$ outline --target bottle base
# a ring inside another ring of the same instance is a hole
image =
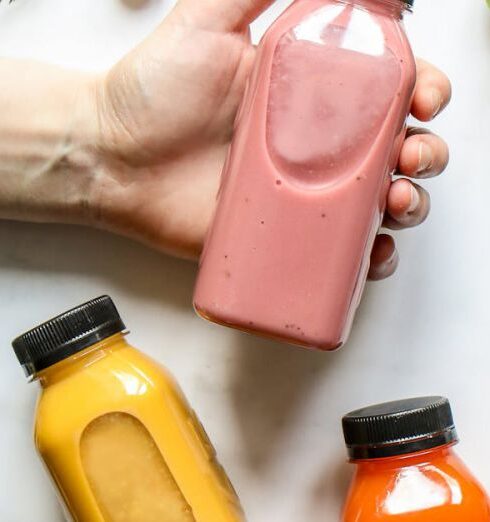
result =
[[[264,326],[251,320],[249,321],[232,317],[225,317],[199,305],[195,301],[193,305],[196,314],[205,320],[226,327],[241,331],[248,334],[284,343],[308,350],[331,352],[339,349],[344,345],[344,340],[336,340],[322,339],[318,337],[309,336],[301,330],[296,330],[300,335],[288,335],[287,330],[289,329],[293,330],[299,328],[292,324],[284,325],[285,331]]]

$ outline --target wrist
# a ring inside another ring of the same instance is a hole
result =
[[[96,221],[98,210],[98,187],[106,160],[102,145],[98,108],[98,85],[101,77],[94,75],[82,75],[79,79],[73,93],[71,108],[67,112],[67,118],[62,136],[46,165],[45,172],[45,181],[48,186],[52,185],[55,197],[48,210],[52,220],[59,222],[67,222],[91,225]]]
[[[0,112],[2,116],[0,123],[0,218],[48,222],[85,223],[90,217],[91,201],[99,158],[97,150],[98,134],[95,87],[97,80],[96,76],[67,71],[54,67],[26,61],[0,60]]]

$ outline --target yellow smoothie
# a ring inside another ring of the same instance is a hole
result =
[[[84,321],[84,314],[74,309],[68,322],[61,316],[13,341],[16,352],[22,364],[41,384],[35,423],[35,439],[36,447],[55,483],[73,520],[80,522],[237,522],[245,520],[237,497],[222,468],[217,461],[215,452],[202,426],[172,377],[166,370],[127,343],[120,318],[111,329],[105,313],[102,330],[111,334],[82,348],[83,342],[76,338],[77,351],[41,369],[56,350],[53,346],[63,346],[61,350],[70,351],[63,339],[72,337],[81,328],[77,322]],[[113,305],[109,298],[103,297],[84,305],[94,317],[88,321],[98,328],[97,307]],[[46,350],[37,349],[39,337],[55,331],[54,340],[43,339]],[[90,330],[91,324],[84,324],[83,329]],[[87,341],[94,340],[89,333]]]

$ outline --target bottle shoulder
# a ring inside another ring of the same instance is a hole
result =
[[[297,40],[308,41],[321,45],[327,44],[332,47],[348,49],[354,44],[357,51],[363,48],[368,53],[381,43],[396,53],[405,54],[413,54],[405,29],[403,19],[366,9],[341,0],[303,0],[299,2],[295,2],[278,17],[265,33],[262,39],[262,45],[271,43],[276,44],[284,35],[289,34]]]
[[[460,520],[486,520],[490,520],[489,498],[477,480],[457,455],[453,454],[446,458],[392,469],[381,468],[377,472],[374,466],[368,471],[358,471],[355,476],[346,506],[344,522],[361,522],[375,520],[384,521],[395,515],[419,513],[427,518],[420,518],[421,522],[426,520],[431,522],[444,521]],[[376,518],[357,518],[361,505],[363,513],[375,514]]]
[[[162,366],[131,346],[127,346],[104,354],[99,358],[92,360],[77,371],[41,389],[37,405],[35,426],[36,440],[40,443],[43,438],[53,441],[55,433],[78,432],[92,419],[109,412],[119,411],[137,413],[150,411],[155,408],[167,397],[171,397],[179,394],[178,386],[170,373]]]
[[[165,367],[135,348],[125,343],[124,347],[117,347],[119,349],[96,352],[81,363],[73,371],[64,373],[61,378],[55,379],[42,388],[40,400],[50,400],[52,396],[56,396],[56,400],[60,400],[69,391],[73,392],[77,388],[91,396],[103,387],[107,393],[108,386],[119,383],[124,384],[123,376],[131,377],[132,382],[143,382],[152,383],[156,386],[168,380],[173,381],[172,377]],[[128,392],[132,389],[128,386]]]

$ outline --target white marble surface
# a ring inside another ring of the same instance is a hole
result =
[[[447,138],[452,148],[452,161],[445,177],[427,182],[433,197],[433,213],[423,228],[398,234],[402,261],[397,275],[388,282],[369,285],[349,344],[336,354],[309,353],[209,325],[194,316],[190,304],[195,271],[193,265],[169,259],[129,241],[83,228],[0,223],[0,331],[3,348],[0,352],[0,516],[1,522],[61,522],[61,511],[31,444],[31,425],[37,385],[27,385],[10,349],[10,339],[26,328],[84,300],[106,292],[113,296],[133,332],[130,339],[173,370],[202,418],[240,494],[251,522],[336,522],[350,472],[344,456],[339,420],[343,412],[368,403],[422,394],[446,394],[452,400],[462,440],[459,451],[490,489],[490,404],[489,296],[490,290],[490,176],[487,158],[490,142],[490,14],[482,0],[417,0],[416,13],[407,23],[416,52],[446,69],[454,82],[454,103],[433,127]],[[135,44],[158,23],[171,6],[171,0],[152,0],[132,8],[118,0],[17,0],[13,5],[0,5],[0,55],[33,57],[74,67],[105,68]],[[257,36],[288,1],[280,2],[253,27]]]

